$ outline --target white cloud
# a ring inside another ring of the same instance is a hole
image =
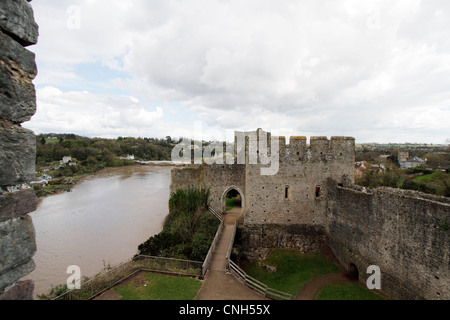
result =
[[[231,128],[284,128],[297,134],[354,135],[358,140],[373,141],[373,136],[382,141],[404,139],[406,135],[423,142],[443,142],[449,137],[444,123],[450,123],[449,109],[450,103],[450,4],[444,1],[398,0],[285,1],[281,3],[267,0],[155,1],[94,1],[80,0],[50,1],[32,2],[40,28],[39,45],[35,48],[47,85],[60,87],[58,82],[78,75],[70,73],[70,66],[86,63],[98,63],[106,67],[128,73],[128,77],[117,78],[111,83],[143,101],[176,102],[205,122],[213,132]],[[143,128],[163,114],[162,109],[148,113],[142,105],[128,101],[122,97],[109,97],[113,102],[113,109],[98,95],[93,98],[98,119],[104,121],[103,129],[111,135],[120,130],[140,131],[130,126],[130,121]],[[66,10],[71,4],[80,8],[80,28],[75,30],[67,28],[68,15]],[[46,96],[45,105],[39,108],[37,118],[45,121],[40,109],[50,110],[50,96]],[[72,94],[71,99],[84,103],[85,94]],[[47,81],[54,74],[54,83]]]
[[[39,111],[25,126],[34,129],[37,133],[52,132],[66,132],[82,134],[89,136],[126,136],[130,135],[143,137],[158,136],[158,130],[166,128],[162,121],[164,114],[162,109],[158,107],[154,110],[150,110],[133,97],[109,95],[100,95],[87,92],[64,92],[54,87],[46,87],[37,90],[37,95]]]

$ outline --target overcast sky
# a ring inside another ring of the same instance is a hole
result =
[[[139,137],[192,136],[195,122],[201,122],[204,138],[222,139],[227,130],[255,130],[259,127],[280,135],[329,136],[354,136],[358,142],[411,142],[450,143],[450,0],[394,0],[380,1],[342,0],[109,0],[35,0],[31,3],[40,28],[39,44],[28,49],[35,52],[39,73],[36,79],[38,110],[32,120],[23,125],[37,133],[74,133],[86,136],[108,137],[129,136]]]

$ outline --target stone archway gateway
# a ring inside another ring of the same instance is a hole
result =
[[[240,188],[236,186],[230,186],[222,193],[221,200],[221,209],[223,214],[227,213],[226,212],[226,198],[229,193],[234,191],[240,196],[241,212],[245,211],[244,210],[245,203],[244,194]]]

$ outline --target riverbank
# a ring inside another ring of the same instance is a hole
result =
[[[93,172],[65,176],[53,177],[58,175],[54,172],[45,172],[53,178],[46,185],[34,184],[32,186],[39,200],[50,196],[72,191],[73,188],[86,180],[118,168],[141,166],[170,167],[183,165],[185,164],[169,161],[141,161],[137,160],[136,162],[120,166],[106,167]],[[38,178],[44,172],[40,172],[37,175]]]
[[[47,293],[51,286],[65,283],[69,275],[66,272],[68,266],[75,265],[81,267],[81,277],[92,277],[105,267],[118,265],[132,258],[136,253],[138,245],[162,230],[163,223],[168,213],[168,205],[171,167],[163,166],[154,166],[135,165],[131,166],[104,168],[96,174],[88,175],[78,182],[73,192],[65,192],[40,199],[37,210],[30,214],[35,228],[37,251],[33,259],[37,268],[26,278],[35,282],[35,295]]]

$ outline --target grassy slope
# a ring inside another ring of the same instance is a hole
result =
[[[385,300],[385,298],[375,292],[368,289],[356,283],[342,283],[330,285],[326,287],[320,292],[316,298],[316,300]]]
[[[313,253],[303,254],[295,250],[276,249],[268,256],[264,263],[268,265],[277,267],[277,272],[270,273],[259,267],[257,262],[251,263],[244,269],[249,275],[261,281],[270,287],[291,294],[296,295],[305,282],[312,278],[322,274],[335,273],[340,271],[339,267],[326,257],[320,254]]]
[[[247,274],[259,280],[274,289],[295,295],[299,292],[300,288],[309,280],[319,275],[333,273],[341,272],[339,267],[324,255],[317,253],[313,253],[303,254],[295,250],[283,249],[276,249],[264,260],[264,264],[277,267],[277,272],[270,273],[259,267],[257,262],[249,264],[245,269]],[[357,283],[344,283],[328,286],[318,295],[318,299],[325,300],[379,300],[384,298]]]
[[[198,280],[190,278],[173,276],[169,276],[151,273],[144,274],[146,281],[146,286],[136,286],[135,282],[126,286],[122,285],[115,288],[115,291],[122,296],[121,300],[194,300],[201,286],[201,282]]]

